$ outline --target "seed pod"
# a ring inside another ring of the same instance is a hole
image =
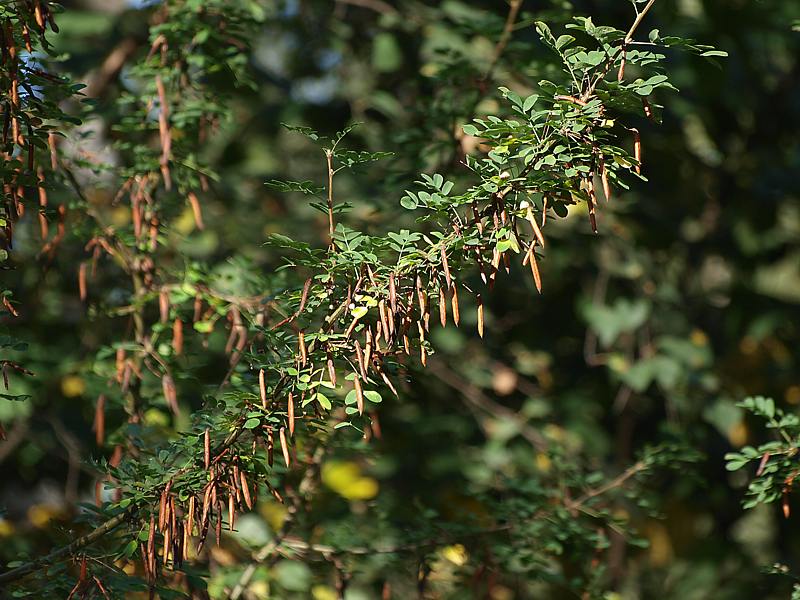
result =
[[[410,356],[410,341],[407,335],[403,335],[403,344],[406,354]]]
[[[305,367],[307,363],[307,351],[305,343],[304,332],[300,331],[298,335],[298,343],[302,366]]]
[[[104,442],[105,424],[105,407],[106,399],[104,394],[100,394],[97,400],[94,423],[94,428],[96,435],[96,442],[98,446],[102,446]]]
[[[636,165],[635,170],[637,174],[641,174],[642,154],[642,147],[640,134],[637,128],[631,128],[634,138],[634,155],[636,160],[638,164]]]
[[[538,292],[541,293],[542,287],[540,275],[536,258],[533,245],[531,244],[529,248],[528,256],[532,273],[536,287]]]
[[[356,393],[357,406],[359,414],[363,414],[364,406],[364,402],[363,391],[361,383],[359,377],[356,375],[354,379],[354,386]]]
[[[79,267],[78,278],[79,296],[81,301],[85,301],[87,297],[87,291],[86,270],[87,266],[85,262],[82,262]]]
[[[161,379],[162,383],[162,390],[165,398],[170,409],[175,416],[179,415],[180,410],[177,401],[177,394],[175,384],[173,378],[168,374],[164,374]]]
[[[627,59],[627,51],[623,46],[622,58],[618,72],[617,78],[618,82],[622,82],[624,78]]]
[[[193,213],[194,222],[198,230],[204,230],[204,224],[202,216],[202,212],[200,204],[198,198],[194,192],[189,192],[187,196],[190,205]]]
[[[287,468],[290,466],[290,459],[288,447],[286,439],[285,427],[281,427],[279,431],[279,437],[284,460]]]
[[[393,272],[389,277],[389,293],[390,305],[392,313],[397,313],[397,300],[396,295],[395,276]]]
[[[424,293],[422,288],[422,284],[421,277],[417,274],[416,281],[416,290],[419,308],[420,314],[424,314],[425,310],[425,304]]]
[[[327,361],[326,361],[329,378],[332,383],[335,387],[337,382],[336,371],[334,361],[332,356],[329,351],[327,358]]]
[[[259,369],[259,386],[260,396],[263,408],[267,409],[267,394],[265,382],[265,372],[263,368]]]
[[[603,192],[605,196],[607,203],[612,198],[612,192],[608,177],[608,174],[603,157],[600,160],[600,170],[601,180],[603,188]]]
[[[148,536],[147,547],[147,552],[150,563],[149,565],[150,569],[150,574],[153,578],[155,575],[155,533],[156,529],[155,520],[155,515],[151,514]]]
[[[782,509],[784,517],[788,519],[790,515],[790,509],[788,492],[784,489],[782,499]]]
[[[38,178],[39,184],[38,189],[39,203],[40,209],[39,213],[40,235],[42,240],[46,240],[49,234],[48,227],[48,222],[45,213],[45,211],[48,205],[48,198],[46,189],[43,185],[44,181],[44,175],[43,170],[39,167],[38,174]]]
[[[235,522],[235,500],[233,494],[229,494],[228,499],[229,524],[229,530],[232,531],[234,530]]]
[[[366,331],[366,336],[364,354],[364,363],[367,368],[371,365],[372,347],[372,335],[371,331],[368,327]]]
[[[287,409],[287,414],[288,422],[289,426],[290,436],[293,436],[295,428],[295,409],[294,400],[292,392],[289,392],[288,398]]]
[[[174,351],[176,355],[181,355],[183,350],[183,325],[182,321],[178,318],[176,318],[173,323],[173,333],[172,346]]]
[[[273,427],[267,427],[267,447],[268,463],[271,468],[273,465],[274,442],[273,431]]]
[[[246,505],[251,511],[253,508],[253,504],[246,476],[244,471],[240,471],[240,479],[243,496]]]
[[[451,304],[453,315],[453,320],[456,326],[459,326],[460,316],[459,305],[457,287],[453,286],[451,289]]]
[[[528,204],[526,218],[531,226],[535,236],[541,246],[544,247],[545,245],[545,241],[542,233],[535,219],[532,209]]]
[[[204,466],[205,470],[208,470],[210,466],[210,434],[209,429],[206,429],[204,433]]]
[[[443,244],[440,249],[442,260],[442,264],[444,273],[448,288],[451,287],[452,283],[446,251],[446,250]]]
[[[383,335],[388,342],[389,336],[389,330],[388,319],[387,317],[385,303],[383,299],[381,299],[378,304],[380,323],[383,328]]]
[[[598,233],[595,213],[595,209],[597,202],[592,175],[586,178],[588,190],[588,200],[589,216],[592,229],[594,233]]]
[[[159,303],[160,319],[161,323],[167,323],[169,316],[170,304],[168,291],[162,289],[159,294]]]
[[[440,322],[442,327],[446,327],[447,320],[446,293],[444,287],[440,285],[439,290],[439,310]]]
[[[191,535],[194,527],[194,523],[195,513],[196,508],[195,507],[196,499],[194,495],[189,497],[188,512],[188,521],[186,526],[186,530],[188,533],[188,535]]]
[[[367,378],[366,364],[364,360],[364,356],[359,341],[355,340],[354,344],[356,357],[362,377],[365,379]]]
[[[484,331],[484,308],[482,296],[481,294],[478,294],[476,298],[477,300],[477,325],[479,336],[483,339]]]

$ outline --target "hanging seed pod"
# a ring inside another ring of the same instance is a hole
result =
[[[186,528],[188,535],[192,535],[193,530],[194,526],[196,497],[193,495],[189,497],[188,510],[188,519],[187,523]]]
[[[637,174],[641,174],[642,156],[642,150],[641,137],[639,131],[635,128],[631,128],[634,138],[634,155],[636,160],[638,164],[636,165],[635,170]]]
[[[405,353],[410,356],[410,341],[407,335],[403,335],[403,344]]]
[[[87,297],[87,283],[86,274],[87,264],[84,262],[82,262],[79,267],[78,278],[79,296],[81,301],[85,301]]]
[[[445,276],[448,288],[451,287],[452,283],[450,271],[446,251],[444,245],[442,245],[440,250],[442,261],[442,265]]]
[[[289,426],[290,436],[293,436],[295,428],[295,409],[294,400],[292,392],[289,392],[287,406],[287,414],[288,422]]]
[[[243,497],[245,503],[249,510],[253,510],[253,504],[245,472],[241,470],[240,475],[240,480]]]
[[[290,465],[290,458],[286,436],[285,431],[285,427],[281,427],[279,430],[279,437],[283,456],[287,469]]]
[[[274,444],[273,427],[267,427],[267,447],[268,463],[271,468],[273,465]]]
[[[366,336],[364,354],[364,362],[366,367],[369,367],[371,365],[372,349],[372,335],[371,331],[368,327],[366,331]]]
[[[458,297],[457,286],[453,286],[451,289],[451,306],[453,314],[453,320],[456,326],[458,327],[460,319],[460,314]]]
[[[627,59],[627,51],[625,47],[623,47],[622,54],[622,58],[618,72],[617,77],[617,81],[621,83],[623,80],[625,75],[625,71]]]
[[[304,368],[307,363],[307,352],[304,335],[304,332],[300,331],[298,335],[298,343],[301,360],[301,364]]]
[[[445,290],[443,286],[439,286],[439,310],[440,322],[442,327],[446,327],[447,319],[447,309],[446,304],[447,302]]]
[[[355,340],[354,343],[356,357],[362,377],[365,379],[367,378],[367,374],[366,363],[364,359],[364,355],[358,340]]]
[[[329,379],[335,387],[337,382],[336,371],[334,361],[331,353],[328,351],[326,363],[329,377]]]
[[[390,305],[392,313],[397,314],[397,302],[396,291],[395,276],[393,272],[389,277],[389,283],[388,285],[389,289],[389,293]]]
[[[177,400],[177,394],[175,384],[173,378],[168,374],[164,374],[161,379],[162,385],[162,390],[165,398],[170,409],[175,416],[178,416],[180,412]]]
[[[383,329],[382,328],[384,338],[388,341],[389,337],[389,331],[388,318],[386,312],[386,308],[385,303],[383,299],[381,299],[378,304],[380,323]]]
[[[603,188],[603,192],[607,202],[612,198],[612,192],[604,159],[602,157],[599,162],[600,168],[601,181]]]
[[[94,428],[96,435],[96,443],[98,446],[102,446],[104,442],[105,424],[105,409],[106,399],[104,394],[100,394],[97,399],[94,423]]]
[[[262,407],[266,409],[267,407],[267,393],[265,379],[265,372],[262,367],[259,371],[259,388]]]
[[[416,290],[420,314],[424,314],[425,310],[425,301],[421,277],[417,274],[416,281]]]
[[[593,177],[591,174],[586,179],[588,191],[588,206],[590,223],[594,233],[597,233],[597,227],[595,209],[597,201],[594,188]]]
[[[535,254],[533,244],[531,244],[529,248],[528,257],[530,264],[530,266],[536,287],[538,292],[541,293],[542,287],[541,279]]]
[[[48,205],[48,199],[47,192],[43,184],[44,182],[44,173],[40,166],[38,170],[38,181],[39,183],[38,188],[39,204],[40,208],[39,212],[40,236],[42,240],[46,240],[48,236],[48,223],[45,212]]]
[[[542,232],[535,219],[532,209],[530,205],[527,205],[526,219],[531,226],[535,236],[541,246],[544,247],[545,245],[545,241]]]
[[[149,233],[150,241],[150,251],[154,253],[157,247],[158,228],[159,222],[157,218],[154,217],[150,219]]]
[[[194,192],[188,192],[187,197],[192,211],[195,224],[198,230],[204,230],[204,224],[202,216],[202,210],[198,198]]]
[[[223,516],[223,512],[221,500],[220,498],[215,504],[216,514],[215,533],[216,543],[218,547],[221,543],[221,539]]]
[[[393,384],[391,382],[388,377],[384,371],[380,372],[381,377],[386,385],[387,385],[394,395],[399,398],[399,395]]]
[[[204,433],[204,467],[207,471],[210,467],[210,432],[207,428]]]
[[[484,334],[484,307],[481,293],[476,296],[477,302],[477,326],[478,332],[480,337],[483,338]]]
[[[235,502],[233,494],[229,494],[228,499],[229,526],[229,530],[232,531],[234,530],[235,522],[235,517],[236,513],[235,508]]]
[[[159,300],[160,322],[165,323],[168,321],[170,308],[169,292],[163,289],[159,292]]]
[[[174,351],[176,355],[181,355],[183,351],[183,325],[182,321],[178,318],[176,318],[173,323],[173,329],[172,346]]]
[[[150,572],[151,576],[155,576],[155,531],[156,533],[155,515],[151,513],[147,544],[147,555],[148,553]]]
[[[353,380],[356,393],[356,398],[359,415],[363,414],[364,408],[364,399],[362,386],[359,377],[356,375]]]

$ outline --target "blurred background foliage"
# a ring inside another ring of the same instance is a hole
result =
[[[374,452],[342,444],[322,469],[323,498],[313,528],[322,538],[351,546],[390,530],[415,527],[417,511],[465,512],[481,520],[480,496],[494,477],[536,478],[559,460],[524,443],[531,431],[603,471],[623,470],[650,442],[683,442],[702,453],[696,463],[650,482],[657,515],[633,509],[633,524],[647,544],[639,549],[612,538],[603,570],[615,598],[787,598],[793,580],[764,574],[776,562],[798,569],[797,517],[784,518],[778,506],[741,507],[748,475],[724,470],[724,453],[771,438],[736,405],[745,395],[764,394],[792,413],[800,403],[800,192],[800,35],[791,28],[800,11],[794,2],[763,1],[663,0],[649,14],[645,27],[700,40],[730,53],[717,65],[677,52],[668,56],[675,86],[658,126],[642,118],[646,184],[638,184],[599,209],[599,235],[592,234],[583,206],[551,227],[542,268],[544,291],[539,297],[529,276],[502,276],[488,301],[485,340],[476,337],[473,311],[464,310],[464,327],[434,330],[437,353],[397,400],[384,400],[378,411],[383,436]],[[340,178],[338,195],[355,206],[350,217],[377,231],[389,225],[417,227],[397,202],[421,170],[464,179],[463,154],[480,151],[478,140],[460,133],[460,126],[479,114],[499,114],[499,85],[528,94],[553,64],[532,25],[542,19],[555,30],[578,14],[625,29],[630,19],[630,4],[616,0],[524,2],[513,34],[495,63],[493,57],[509,8],[498,0],[293,0],[251,3],[261,25],[252,41],[249,69],[255,85],[235,88],[222,72],[218,84],[232,90],[234,115],[202,149],[205,161],[217,168],[221,178],[203,198],[205,230],[196,230],[189,207],[170,231],[176,271],[188,260],[207,266],[231,293],[258,292],[252,271],[272,272],[283,263],[279,253],[261,245],[266,234],[279,232],[316,243],[325,236],[326,221],[301,198],[265,188],[271,179],[324,180],[324,156],[280,123],[309,126],[329,135],[355,121],[362,124],[347,138],[354,149],[394,152],[394,157]],[[88,377],[98,347],[113,337],[117,321],[88,313],[77,298],[77,265],[85,257],[82,243],[70,240],[52,261],[41,260],[33,220],[19,224],[13,270],[3,271],[4,282],[26,308],[13,331],[30,344],[25,359],[35,378],[14,378],[15,391],[32,395],[24,403],[0,399],[0,416],[9,437],[0,447],[1,560],[44,550],[60,539],[77,501],[93,502],[95,473],[83,461],[103,455],[90,431],[100,382]],[[93,112],[70,138],[95,160],[113,162],[115,133],[106,126],[129,84],[125,64],[147,50],[149,19],[157,3],[71,0],[59,18],[60,34],[51,38],[74,80],[86,82]],[[254,598],[335,598],[333,587],[312,562],[283,561],[254,580]],[[208,585],[213,598],[250,547],[262,545],[283,517],[279,504],[267,503],[241,519],[236,540],[211,551],[219,569]],[[437,549],[430,578],[430,597],[459,598],[460,569],[472,559],[467,543]],[[545,587],[488,577],[474,583],[474,598],[545,598]],[[392,566],[390,554],[359,557],[347,598],[377,598],[370,578]],[[125,224],[130,213],[111,204],[113,190],[97,172],[87,199],[113,223]],[[227,370],[222,331],[211,336],[207,355],[193,357],[213,381]],[[175,427],[166,408],[147,412],[148,425]],[[365,506],[377,500],[384,519],[377,523]],[[417,577],[397,570],[400,582]],[[487,565],[506,557],[480,557]]]

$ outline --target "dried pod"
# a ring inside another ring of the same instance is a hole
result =
[[[96,435],[96,442],[98,446],[102,446],[104,442],[105,424],[105,410],[106,398],[104,394],[100,394],[97,400],[95,413],[94,428]]]
[[[624,79],[627,59],[627,52],[625,47],[623,47],[622,54],[622,58],[618,72],[617,77],[617,81],[621,83]]]
[[[87,278],[86,274],[87,264],[84,262],[82,262],[79,267],[78,278],[79,296],[81,301],[85,301],[87,297]]]
[[[364,406],[364,399],[362,386],[359,377],[356,375],[354,378],[354,386],[356,393],[357,406],[359,414],[363,414]]]
[[[267,393],[265,379],[265,372],[262,367],[259,371],[259,388],[262,407],[266,409],[267,407]]]
[[[535,255],[533,243],[529,248],[528,257],[529,263],[530,261],[530,266],[536,287],[538,292],[541,293],[542,289],[541,277],[539,272],[537,260]]]
[[[251,510],[253,509],[253,504],[245,472],[241,471],[239,475],[240,479],[241,487],[244,500],[247,507]]]
[[[609,182],[608,173],[606,168],[604,159],[602,157],[599,162],[600,166],[600,172],[601,180],[603,188],[603,192],[605,196],[607,202],[611,200],[612,194],[612,190]]]
[[[480,337],[483,338],[484,334],[484,306],[482,296],[481,294],[477,294],[476,301],[477,299],[477,326],[478,332]]]
[[[169,296],[169,291],[162,289],[159,294],[159,303],[160,319],[161,323],[166,323],[169,318],[170,303]]]
[[[596,211],[597,200],[594,187],[593,176],[591,175],[586,178],[588,193],[588,205],[590,222],[593,232],[597,234]]]
[[[180,410],[177,401],[177,396],[176,387],[173,378],[168,374],[164,374],[161,379],[162,385],[162,390],[165,398],[170,409],[175,416],[179,415]]]
[[[202,212],[200,204],[198,198],[194,192],[189,192],[187,196],[190,206],[192,210],[194,221],[197,229],[202,230],[204,229],[204,224],[202,216]]]
[[[397,302],[396,291],[395,276],[393,272],[389,277],[389,283],[388,285],[389,289],[389,293],[390,305],[392,313],[397,313]]]
[[[285,427],[281,427],[279,430],[279,437],[283,456],[287,469],[290,465],[290,458],[286,436],[285,431]]]
[[[295,409],[294,400],[292,392],[289,392],[287,406],[287,414],[290,436],[293,436],[295,428]]]
[[[440,285],[439,290],[439,310],[440,322],[442,327],[446,327],[447,319],[447,309],[446,305],[447,301],[446,294],[444,287]]]
[[[173,328],[172,347],[176,355],[181,355],[183,351],[183,325],[182,321],[178,318],[176,318],[173,323]]]
[[[452,283],[450,271],[445,247],[442,244],[440,251],[441,251],[442,265],[446,280],[448,288],[451,287]]]
[[[640,132],[635,128],[631,128],[634,138],[634,155],[637,162],[635,169],[637,174],[641,174],[642,156],[642,148]]]
[[[460,314],[458,296],[457,287],[453,286],[451,289],[451,304],[453,315],[453,320],[456,326],[460,325],[459,324],[460,318]]]
[[[302,366],[305,367],[307,363],[307,350],[305,342],[304,332],[300,331],[298,335],[298,344]]]
[[[210,466],[210,432],[207,428],[204,433],[204,466],[205,470],[208,470]]]

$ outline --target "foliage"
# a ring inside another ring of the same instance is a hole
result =
[[[469,590],[492,597],[603,596],[656,583],[624,573],[625,553],[648,542],[657,563],[657,520],[670,510],[666,489],[694,486],[686,472],[709,429],[676,425],[699,414],[734,443],[740,416],[729,401],[710,341],[686,306],[687,296],[726,297],[725,270],[708,266],[699,284],[683,281],[686,255],[660,251],[652,238],[670,237],[646,196],[675,193],[669,172],[642,150],[663,144],[653,126],[668,117],[667,99],[683,111],[680,80],[726,54],[683,35],[641,34],[656,2],[634,2],[625,27],[600,26],[560,4],[538,11],[513,0],[505,7],[446,3],[319,3],[171,0],[130,10],[116,24],[96,23],[105,40],[120,26],[127,36],[103,58],[65,39],[65,68],[85,72],[103,62],[83,93],[54,75],[25,80],[38,90],[14,100],[13,82],[36,75],[12,57],[1,68],[11,90],[5,114],[32,124],[27,137],[13,134],[4,169],[7,231],[31,229],[23,208],[36,187],[44,239],[49,218],[59,221],[56,239],[45,239],[38,265],[30,245],[12,253],[16,307],[4,290],[6,312],[35,315],[22,330],[30,345],[3,337],[12,406],[1,418],[15,427],[40,417],[78,458],[72,428],[86,439],[90,419],[98,448],[85,453],[83,484],[95,483],[95,505],[69,503],[76,521],[52,541],[18,534],[0,581],[9,581],[16,597],[237,597],[379,596],[461,597]],[[788,498],[798,419],[762,398],[741,405],[765,418],[784,440],[728,454],[729,470],[762,460],[746,506]],[[46,52],[43,18],[57,7],[37,1],[6,7],[17,48],[30,30]],[[574,339],[556,343],[581,317],[588,325],[580,363],[605,366],[603,382],[586,386],[568,372],[575,367]],[[649,420],[647,435],[620,432],[622,449],[612,456],[609,432],[635,428],[635,413],[662,398],[668,415]],[[77,528],[90,537],[37,564],[40,548],[73,541]],[[716,160],[713,145],[697,134],[691,165]],[[51,275],[40,297],[27,285],[44,266]],[[74,313],[63,336],[59,303]],[[593,274],[582,292],[574,269]],[[745,220],[736,235],[750,240]],[[67,401],[54,410],[52,393]]]

